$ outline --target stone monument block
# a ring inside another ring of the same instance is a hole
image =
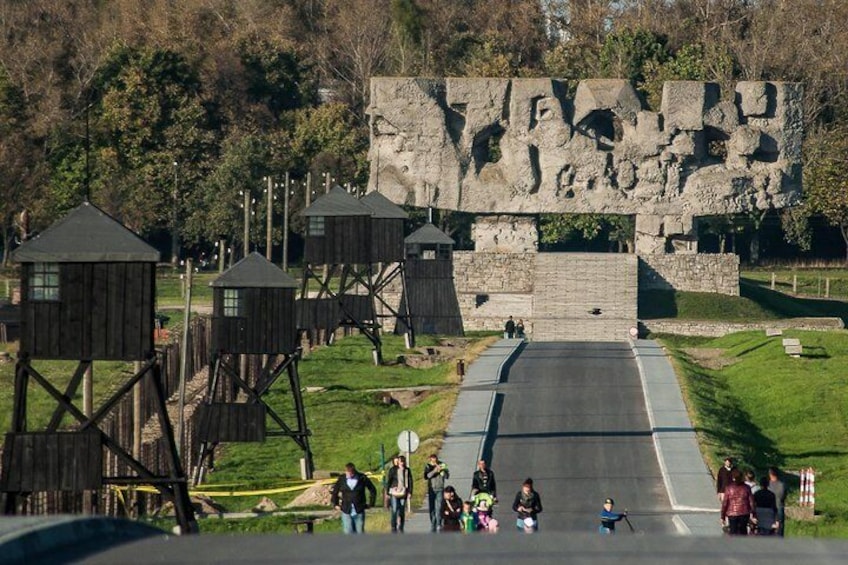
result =
[[[731,136],[727,148],[729,153],[731,150],[733,153],[744,156],[752,156],[760,149],[762,133],[759,129],[745,126],[735,130]]]
[[[534,217],[524,216],[497,215],[499,216],[479,216],[472,226],[472,238],[475,243],[475,252],[506,253],[519,253],[536,252],[538,248],[538,231]]]
[[[636,116],[642,109],[638,95],[630,82],[622,79],[590,79],[579,82],[575,95],[573,123],[577,125],[594,111],[599,110],[610,110],[624,120],[635,123]]]
[[[742,81],[737,83],[736,88],[736,94],[738,98],[738,104],[743,116],[762,116],[767,113],[769,99],[766,87],[767,83],[762,81]]]
[[[798,83],[740,83],[730,94],[734,99],[720,100],[717,84],[682,81],[666,83],[659,113],[643,107],[631,84],[621,80],[586,80],[579,83],[572,99],[558,79],[373,78],[371,84],[370,190],[376,189],[396,203],[488,214],[591,213],[709,216],[783,207],[796,203],[801,191],[802,89]]]
[[[704,114],[719,102],[719,86],[714,83],[707,83],[692,81],[671,81],[664,83],[661,107],[661,112],[664,118],[664,127],[665,131],[682,130],[702,130],[704,126]]]

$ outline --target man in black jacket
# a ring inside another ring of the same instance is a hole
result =
[[[496,502],[497,500],[495,476],[492,470],[487,467],[486,461],[481,459],[478,463],[478,470],[474,472],[472,479],[471,497],[480,492],[484,492],[490,494]]]
[[[512,316],[509,316],[508,320],[506,321],[504,329],[505,331],[505,337],[509,339],[513,339],[515,331],[515,323]]]
[[[376,498],[376,488],[368,477],[357,471],[353,463],[347,463],[345,467],[345,474],[339,477],[331,490],[331,500],[334,507],[342,512],[342,526],[345,534],[359,534],[364,533],[365,515],[366,508],[374,506]],[[366,503],[366,489],[370,494],[370,503]]]

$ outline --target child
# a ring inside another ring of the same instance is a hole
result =
[[[627,511],[620,513],[613,512],[614,502],[612,498],[606,498],[604,504],[604,505],[599,517],[600,517],[601,524],[599,527],[599,533],[609,535],[615,533],[615,523],[627,517]]]
[[[476,509],[478,525],[478,530],[493,532],[497,532],[498,528],[498,521],[492,517],[490,508],[487,500],[483,499],[477,504]]]
[[[472,502],[470,501],[464,501],[462,512],[460,515],[460,525],[462,533],[472,533],[476,531],[478,526],[477,519],[477,514],[473,511]]]

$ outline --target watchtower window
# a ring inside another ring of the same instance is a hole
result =
[[[451,246],[447,245],[443,245],[439,244],[437,247],[436,254],[437,258],[443,260],[450,259],[452,253]]]
[[[225,317],[241,317],[243,308],[242,305],[242,294],[240,289],[224,289],[223,300],[223,313]]]
[[[325,236],[325,217],[321,216],[313,216],[309,218],[309,223],[308,232],[310,236]]]
[[[59,265],[56,263],[34,263],[33,268],[32,275],[29,286],[29,299],[35,301],[56,301],[60,299],[59,278]]]
[[[432,260],[436,258],[436,251],[433,249],[424,249],[422,255],[422,259],[428,260]]]

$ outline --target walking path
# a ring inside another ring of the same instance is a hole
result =
[[[694,429],[689,419],[674,371],[662,348],[653,340],[636,340],[631,344],[638,366],[659,464],[674,514],[672,518],[677,531],[684,535],[719,536],[721,532],[713,481],[700,453]],[[522,341],[505,339],[497,342],[488,349],[470,366],[463,381],[451,421],[439,457],[449,464],[451,475],[449,481],[463,498],[469,494],[472,475],[482,454],[487,437],[496,393],[494,386],[499,383],[504,368],[521,349]],[[429,515],[426,504],[408,517],[405,530],[409,532],[430,532]],[[424,481],[415,473],[416,482],[426,488]],[[482,387],[493,387],[486,390],[478,390]]]
[[[720,535],[719,510],[713,480],[701,456],[695,432],[688,415],[674,370],[660,345],[652,340],[636,340],[631,343],[639,369],[654,442],[661,470],[672,508],[679,513],[673,517],[680,533],[696,535]]]
[[[457,489],[457,494],[464,499],[468,497],[471,488],[472,476],[482,455],[487,435],[496,394],[495,386],[499,381],[504,368],[524,342],[516,339],[503,339],[496,342],[482,353],[468,368],[462,383],[451,421],[447,430],[439,457],[448,464],[450,473],[449,483]],[[408,517],[405,528],[405,532],[430,532],[429,513],[425,496],[424,506]],[[420,476],[421,472],[415,471],[414,480],[425,490],[427,485]],[[492,387],[487,390],[473,390],[480,387]]]

